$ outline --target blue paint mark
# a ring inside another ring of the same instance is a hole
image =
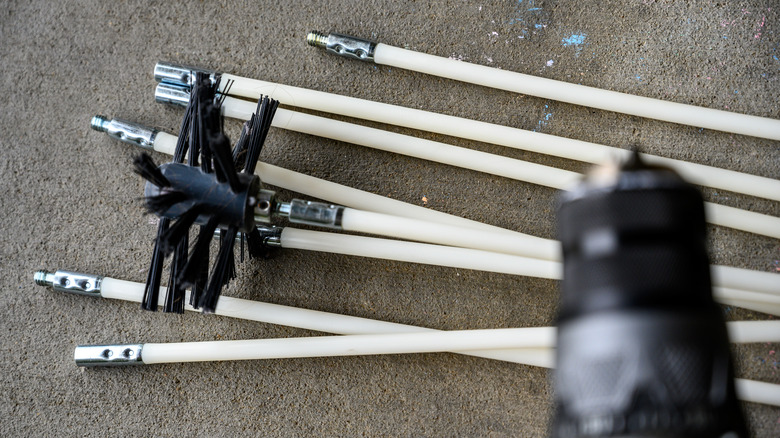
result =
[[[551,120],[553,116],[552,112],[548,112],[549,108],[549,104],[545,104],[545,112],[542,118],[537,122],[537,126],[533,129],[533,132],[539,132],[542,128],[546,127]]]
[[[739,91],[738,90],[734,90],[734,94],[739,94]]]
[[[524,39],[547,27],[548,18],[544,12],[542,7],[536,7],[535,0],[530,0],[524,3],[524,0],[518,0],[516,6],[514,16],[509,18],[507,23],[511,25],[520,25],[517,38]]]
[[[582,45],[584,42],[587,35],[585,34],[574,34],[570,36],[570,37],[562,39],[563,46],[567,47],[573,45]]]

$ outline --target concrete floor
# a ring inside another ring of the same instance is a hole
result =
[[[451,354],[432,354],[167,365],[117,369],[79,369],[72,361],[73,346],[88,343],[156,342],[287,337],[315,335],[303,330],[195,314],[177,316],[139,311],[137,304],[58,294],[32,284],[35,269],[67,269],[143,282],[156,228],[141,212],[142,182],[129,168],[136,151],[88,128],[91,116],[98,114],[135,120],[175,133],[183,112],[154,103],[152,69],[158,59],[190,64],[241,75],[480,120],[620,147],[637,144],[650,153],[776,178],[780,176],[780,146],[777,142],[658,122],[457,83],[420,74],[338,58],[305,45],[308,30],[339,31],[437,55],[584,85],[780,119],[780,4],[775,1],[454,1],[407,2],[343,0],[329,4],[310,2],[177,2],[11,1],[0,11],[0,80],[5,91],[0,99],[0,210],[5,225],[0,236],[0,319],[0,385],[0,431],[5,436],[258,436],[544,436],[551,411],[547,370]],[[558,284],[553,281],[290,250],[271,260],[245,262],[226,295],[441,329],[537,326],[553,324]],[[410,203],[553,239],[556,190],[295,133],[273,129],[260,159],[264,161]],[[712,262],[764,271],[778,271],[779,240],[711,226]],[[777,344],[735,346],[739,376],[778,383]],[[458,139],[372,124],[383,128],[571,170],[585,170],[582,163]],[[780,408],[748,403],[744,407],[755,437],[780,436]],[[706,189],[707,199],[779,217],[779,203]],[[728,319],[770,319],[768,315],[724,307]],[[236,137],[239,125],[231,121],[226,128]]]

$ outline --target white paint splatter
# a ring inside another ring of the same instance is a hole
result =
[[[554,63],[554,60],[548,60],[546,63],[546,67],[552,67]]]

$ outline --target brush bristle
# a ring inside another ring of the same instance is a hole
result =
[[[244,172],[249,173],[254,173],[263,146],[271,126],[272,121],[279,104],[276,100],[263,96],[258,102],[257,115],[252,124],[249,143],[247,149],[247,156],[245,162]]]
[[[158,231],[154,246],[152,258],[148,274],[141,306],[145,310],[156,311],[158,306],[159,292],[164,259],[164,255],[161,250],[160,245],[160,237],[168,228],[170,220],[166,218],[161,218],[158,227]]]
[[[170,255],[178,246],[179,242],[189,234],[189,230],[201,213],[203,209],[199,205],[195,205],[179,217],[174,224],[170,226],[160,238],[160,243],[161,249],[166,256]]]
[[[204,267],[208,267],[209,247],[218,224],[217,218],[212,217],[207,224],[201,227],[196,243],[189,255],[188,261],[179,274],[178,281],[185,287],[196,287],[202,279]],[[191,298],[192,305],[197,308],[198,300]],[[198,291],[193,291],[193,297],[197,298]]]
[[[216,304],[223,287],[235,276],[234,253],[235,238],[237,233],[237,228],[230,228],[223,231],[216,262],[212,271],[210,280],[208,285],[201,297],[198,304],[204,313],[213,313],[216,308]]]
[[[145,198],[145,204],[147,211],[161,216],[176,204],[185,201],[187,198],[184,193],[177,191],[173,191]]]
[[[183,268],[187,261],[188,241],[190,237],[186,233],[180,240],[174,252],[171,262],[171,268],[165,302],[163,311],[167,313],[178,313],[180,314],[184,312],[184,302],[186,294],[186,290],[178,280],[178,274]]]
[[[162,188],[169,187],[170,183],[158,167],[154,162],[151,156],[145,153],[142,153],[134,158],[133,162],[134,172],[153,184],[158,187]]]

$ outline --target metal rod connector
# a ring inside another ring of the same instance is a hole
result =
[[[101,296],[101,286],[103,277],[95,275],[79,273],[69,271],[59,270],[54,273],[44,270],[39,270],[34,275],[34,280],[37,285],[51,287],[56,291],[89,296]]]
[[[307,39],[307,43],[312,46],[317,47],[324,48],[329,52],[345,57],[369,62],[373,62],[376,47],[376,43],[368,40],[346,35],[334,33],[325,34],[317,31],[308,32]]]
[[[154,79],[159,82],[182,86],[191,87],[195,79],[195,74],[199,72],[207,75],[213,84],[217,84],[221,73],[211,70],[165,62],[160,61],[156,64],[154,70]]]
[[[75,348],[74,355],[74,360],[77,366],[85,367],[112,366],[143,365],[142,354],[143,344],[117,344],[115,345],[80,345]]]
[[[158,103],[163,103],[178,106],[188,106],[190,99],[190,89],[183,86],[164,83],[157,84],[155,91],[155,101]]]
[[[344,211],[344,207],[325,203],[308,201],[297,199],[293,199],[289,204],[289,208],[280,208],[278,213],[289,211],[288,218],[290,222],[295,223],[325,227],[335,229],[342,229],[342,219]]]
[[[96,115],[91,120],[90,124],[93,129],[99,132],[104,132],[113,138],[148,150],[153,150],[154,141],[159,131],[140,124],[120,119],[109,119],[101,115]]]

